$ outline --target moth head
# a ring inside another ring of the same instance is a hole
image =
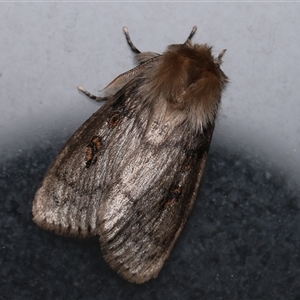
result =
[[[182,44],[175,44],[169,45],[158,61],[150,67],[146,82],[146,93],[153,99],[164,99],[168,104],[170,110],[179,110],[187,113],[187,118],[196,129],[201,129],[210,122],[214,122],[221,96],[221,93],[228,81],[227,77],[223,72],[220,67],[222,63],[222,58],[226,50],[224,50],[215,58],[212,53],[212,47],[206,44],[192,44],[191,39],[197,29],[194,27],[187,40]]]
[[[192,44],[190,41],[183,44],[176,44],[168,46],[167,51],[162,54],[162,58],[156,69],[156,74],[160,79],[164,88],[170,95],[173,100],[185,102],[186,98],[194,95],[199,97],[205,95],[216,94],[222,90],[227,81],[227,77],[222,71],[220,67],[222,63],[222,57],[225,52],[224,49],[216,59],[212,54],[212,47],[206,44]],[[179,95],[182,93],[187,96],[183,97]],[[174,98],[175,94],[178,99]]]

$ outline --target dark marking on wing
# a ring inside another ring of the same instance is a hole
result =
[[[170,190],[170,191],[166,199],[168,201],[164,204],[163,209],[167,209],[171,206],[175,204],[179,199],[181,192],[182,191],[180,186],[173,186]]]
[[[108,120],[108,124],[110,128],[115,128],[118,124],[120,122],[121,116],[119,112],[115,112]]]
[[[103,148],[103,144],[100,137],[98,136],[94,136],[89,143],[87,147],[86,156],[86,168],[88,168],[92,165],[90,164],[95,164],[95,163],[97,159],[96,154]]]

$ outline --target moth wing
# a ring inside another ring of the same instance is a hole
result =
[[[107,147],[110,143],[117,144],[120,134],[116,135],[118,128],[118,123],[124,115],[124,95],[121,90],[116,97],[112,97],[78,129],[67,142],[57,157],[44,179],[35,196],[32,210],[35,222],[44,229],[52,231],[59,234],[86,237],[96,235],[97,219],[97,215],[105,184],[110,182],[110,178],[117,167],[117,160],[112,159],[112,153]],[[121,151],[115,155],[121,154]]]
[[[202,135],[191,135],[189,141],[182,135],[179,128],[168,135],[167,139],[157,146],[157,140],[151,141],[153,131],[149,130],[149,138],[145,132],[142,138],[138,138],[141,134],[142,120],[139,121],[140,126],[134,126],[132,134],[126,136],[128,149],[133,146],[134,150],[119,161],[120,167],[116,178],[111,188],[107,189],[98,213],[98,233],[100,237],[102,251],[106,259],[115,270],[129,281],[137,283],[142,283],[157,276],[186,223],[195,202],[207,157],[213,126],[209,126]]]
[[[190,214],[195,201],[202,176],[213,129],[211,125],[201,134],[183,132],[176,116],[171,116],[167,122],[154,119],[150,108],[136,92],[136,86],[142,84],[134,79],[106,103],[76,131],[61,151],[36,194],[33,206],[34,221],[43,228],[62,234],[86,237],[99,234],[102,251],[109,264],[126,279],[132,282],[141,283],[157,276],[181,232]]]

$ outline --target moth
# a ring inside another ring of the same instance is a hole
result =
[[[63,235],[79,237],[99,236],[102,252],[109,265],[128,281],[135,283],[142,283],[157,277],[188,219],[196,200],[207,157],[222,93],[228,80],[220,67],[225,49],[216,58],[212,54],[212,48],[206,44],[192,44],[191,39],[198,28],[194,27],[184,44],[171,44],[164,53],[140,52],[131,41],[128,30],[124,27],[125,37],[138,63],[136,67],[120,75],[104,88],[105,97],[98,97],[78,86],[79,90],[92,99],[106,103],[80,127],[67,142],[50,168],[35,196],[32,210],[35,222],[44,229]]]

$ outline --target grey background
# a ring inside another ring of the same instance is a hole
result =
[[[1,3],[0,54],[0,80],[1,98],[0,123],[1,157],[5,160],[8,154],[13,156],[20,150],[24,151],[34,143],[46,143],[49,135],[59,135],[63,131],[72,132],[97,109],[98,105],[88,101],[76,89],[76,85],[82,85],[92,92],[98,92],[117,75],[133,67],[132,55],[125,41],[121,27],[127,25],[134,42],[141,51],[163,51],[168,44],[184,42],[193,25],[199,26],[193,42],[212,44],[216,54],[226,47],[227,52],[224,58],[223,70],[229,77],[231,82],[223,98],[222,107],[213,141],[233,148],[233,151],[244,149],[262,157],[268,164],[277,165],[289,174],[298,175],[300,163],[300,142],[299,63],[299,45],[300,37],[297,29],[300,25],[299,12],[299,4],[294,3],[124,3]]]
[[[295,3],[89,3],[20,3],[0,3],[0,88],[1,92],[0,133],[0,298],[7,299],[228,299],[299,299],[300,273],[299,238],[300,206],[298,181],[300,170],[299,143],[300,139],[299,68],[299,4]],[[116,76],[134,66],[132,56],[122,31],[124,24],[128,27],[134,44],[142,51],[162,52],[168,44],[184,42],[192,27],[197,24],[198,30],[192,41],[213,44],[215,55],[227,48],[222,68],[231,81],[224,95],[214,135],[207,167],[199,197],[191,220],[158,278],[140,286],[127,283],[111,270],[101,257],[98,241],[84,242],[62,238],[40,230],[32,221],[31,205],[34,194],[52,160],[66,140],[99,106],[79,93],[75,87],[81,85],[93,93],[97,93]]]

